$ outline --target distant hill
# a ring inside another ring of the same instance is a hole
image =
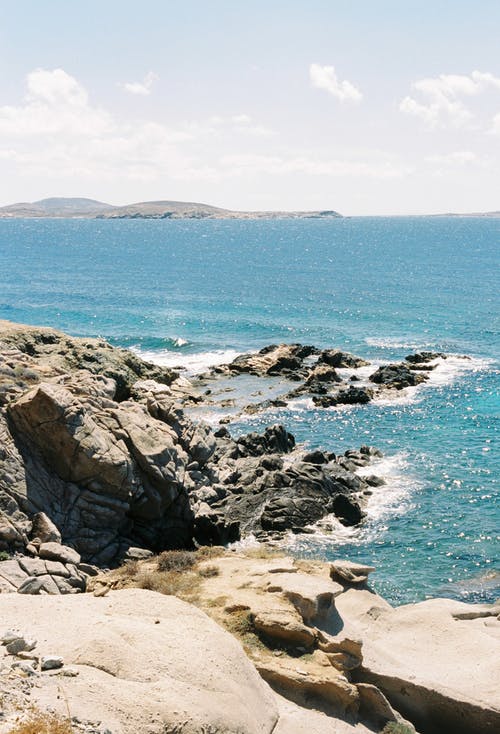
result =
[[[65,218],[90,218],[113,219],[121,218],[170,219],[266,219],[293,218],[321,218],[342,217],[339,213],[333,210],[305,211],[263,211],[249,212],[228,210],[200,203],[171,201],[159,201],[141,202],[120,206],[116,206],[86,198],[59,198],[55,197],[30,203],[26,202],[0,207],[0,218],[25,218],[42,217]]]

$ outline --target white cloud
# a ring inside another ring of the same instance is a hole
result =
[[[427,156],[425,160],[428,162],[456,166],[463,166],[469,164],[473,164],[479,161],[478,157],[473,151],[455,151],[447,154]]]
[[[399,178],[413,172],[410,168],[397,165],[388,160],[382,160],[369,163],[363,161],[344,159],[320,159],[306,155],[276,156],[252,154],[226,155],[221,160],[222,167],[231,171],[232,175],[251,174],[283,175],[290,173],[300,173],[315,176],[340,177],[364,177],[385,179],[390,178]]]
[[[256,123],[250,115],[246,114],[237,114],[226,117],[215,115],[207,119],[207,125],[196,123],[192,126],[200,132],[211,133],[221,129],[224,133],[228,131],[236,132],[256,136],[266,136],[275,135],[274,131],[267,127]]]
[[[24,105],[18,107],[10,106],[0,106],[0,135],[20,136],[70,133],[74,135],[102,134],[108,131],[112,126],[111,118],[107,112],[89,105],[87,92],[74,78],[61,69],[49,70],[38,69],[27,75],[27,92]]]
[[[360,102],[362,98],[362,93],[350,82],[346,80],[339,81],[334,66],[323,66],[313,63],[309,69],[311,82],[314,87],[326,90],[340,101]]]
[[[474,119],[474,115],[461,99],[465,97],[472,97],[477,96],[489,90],[500,90],[500,79],[489,72],[474,71],[469,75],[456,75],[452,74],[418,80],[412,85],[415,90],[420,93],[420,100],[408,95],[400,102],[400,111],[421,118],[428,128],[446,127],[461,128],[469,126]]]
[[[154,82],[159,79],[158,75],[151,71],[145,75],[145,76],[142,82],[127,82],[119,85],[126,91],[132,94],[145,96],[150,95]]]

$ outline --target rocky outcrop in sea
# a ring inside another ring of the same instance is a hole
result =
[[[296,447],[294,437],[281,425],[270,426],[262,434],[252,433],[234,438],[224,425],[216,430],[189,417],[188,406],[199,404],[202,397],[185,378],[172,371],[144,362],[129,352],[96,340],[72,338],[50,329],[20,326],[3,322],[0,332],[0,551],[28,555],[28,562],[12,560],[0,567],[1,583],[32,592],[76,591],[83,586],[81,563],[99,567],[117,564],[134,553],[232,542],[250,534],[262,539],[276,538],[287,531],[304,532],[319,519],[333,513],[345,526],[363,522],[365,500],[382,480],[359,476],[356,472],[381,454],[375,447],[363,446],[338,457],[332,452],[307,453]],[[312,353],[311,348],[277,347],[236,361],[228,369],[260,370],[263,363],[267,372],[301,371],[307,390],[318,378],[319,370],[335,371],[333,364],[353,363],[355,358],[323,351],[319,356],[320,364],[307,373],[302,361]],[[70,550],[48,555],[47,544],[59,543]]]

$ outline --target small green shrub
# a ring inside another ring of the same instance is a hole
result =
[[[0,551],[0,561],[5,561],[10,559],[10,556],[8,552],[6,551]]]
[[[414,728],[408,725],[403,723],[393,722],[388,722],[385,726],[381,733],[382,734],[415,734]]]

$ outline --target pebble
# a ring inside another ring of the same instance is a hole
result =
[[[28,639],[23,636],[18,635],[16,638],[6,645],[6,649],[9,654],[16,655],[22,651],[26,651],[28,652],[32,650],[36,647],[37,641],[33,639]]]
[[[51,655],[41,657],[41,667],[42,671],[52,670],[62,668],[64,663],[62,657]]]

